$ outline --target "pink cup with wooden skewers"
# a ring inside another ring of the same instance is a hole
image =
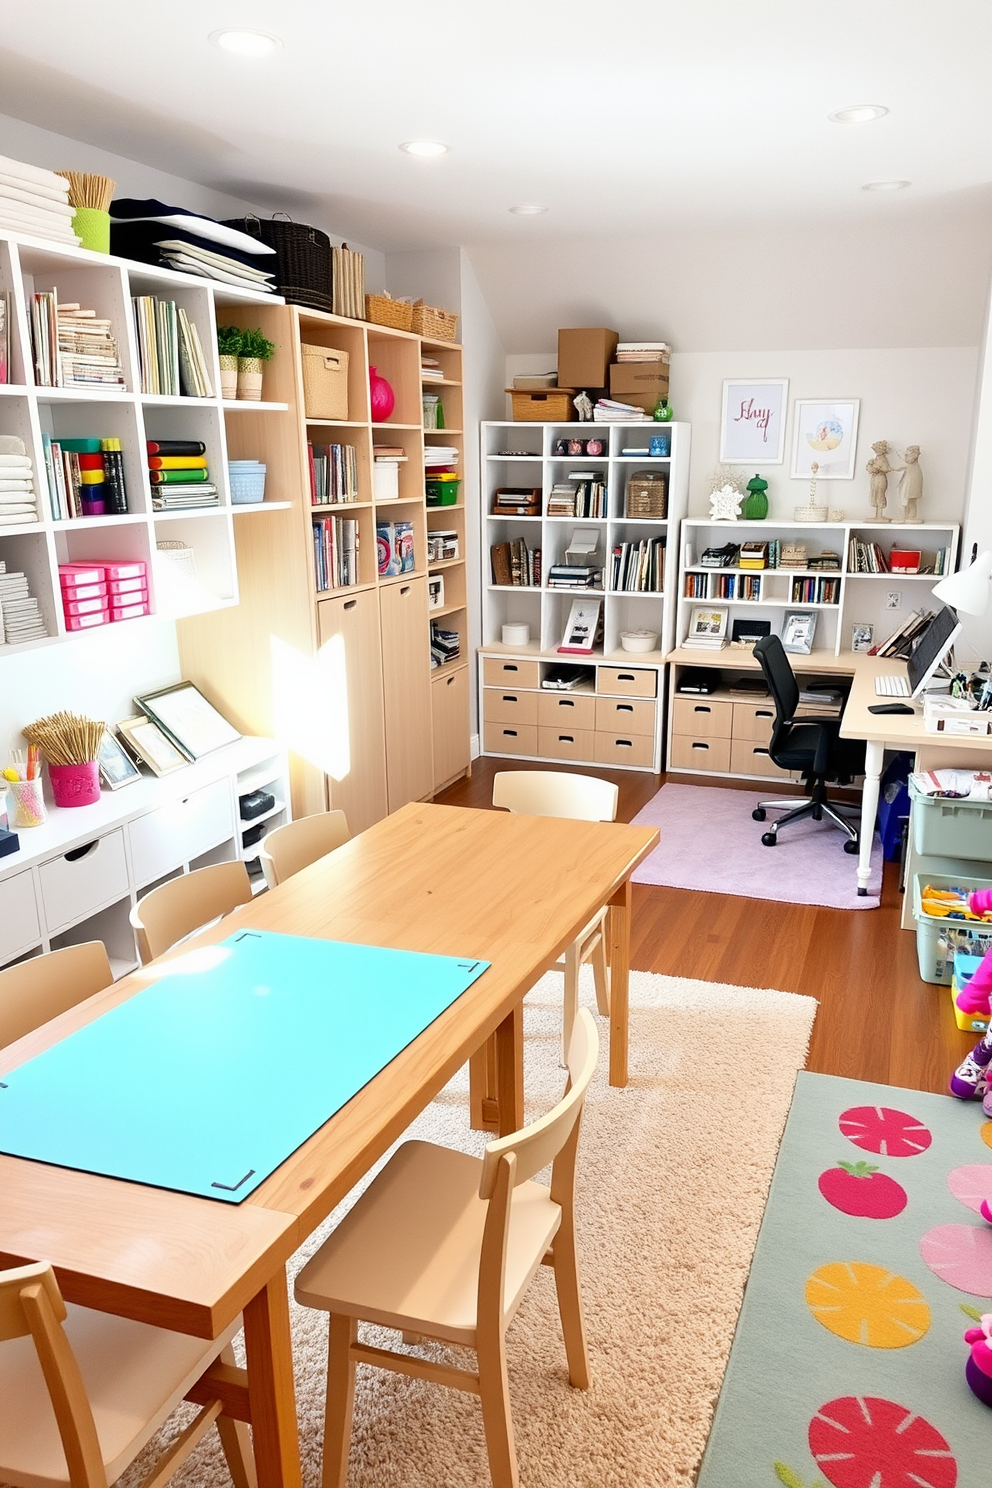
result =
[[[59,765],[49,764],[49,772],[55,804],[61,807],[77,807],[95,803],[101,798],[98,761],[90,761],[82,764]]]

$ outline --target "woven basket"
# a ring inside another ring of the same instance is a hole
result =
[[[347,420],[349,415],[348,384],[349,354],[329,347],[301,344],[305,417],[314,419]]]
[[[794,521],[807,523],[814,522],[826,522],[828,515],[828,507],[819,505],[804,505],[794,507]]]
[[[228,220],[226,224],[257,238],[275,250],[276,289],[288,301],[329,312],[333,310],[331,245],[329,237],[319,229],[288,220],[248,217]],[[270,268],[271,264],[260,260],[261,267]]]
[[[412,307],[412,330],[417,334],[426,338],[444,341],[454,341],[457,327],[457,315],[435,307],[428,306],[421,300],[417,300]]]
[[[656,472],[634,472],[629,479],[626,491],[626,517],[664,519],[667,515],[667,500],[668,484],[666,475]]]
[[[406,302],[394,299],[387,294],[365,294],[366,320],[372,323],[408,332],[412,329],[413,306]]]

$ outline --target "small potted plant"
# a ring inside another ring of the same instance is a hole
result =
[[[276,346],[262,334],[261,328],[241,330],[238,361],[237,396],[239,400],[260,401],[262,394],[263,364],[273,356]]]
[[[244,332],[237,326],[218,326],[217,334],[220,376],[221,397],[226,400],[233,400],[237,398],[238,363]]]

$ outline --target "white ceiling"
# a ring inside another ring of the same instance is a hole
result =
[[[698,226],[847,219],[853,222],[989,209],[992,158],[987,102],[992,23],[990,0],[714,0],[369,0],[168,0],[5,0],[0,9],[0,110],[273,209],[286,206],[300,219],[310,211],[366,243],[386,250]],[[266,30],[281,37],[282,49],[261,61],[237,58],[208,43],[209,32],[232,25]],[[863,101],[886,104],[889,117],[863,126],[830,124],[827,113]],[[451,152],[439,160],[415,160],[397,150],[401,141],[423,137],[441,139]],[[865,181],[908,178],[912,188],[890,196],[861,191]],[[508,208],[533,201],[551,208],[543,217],[513,217]]]

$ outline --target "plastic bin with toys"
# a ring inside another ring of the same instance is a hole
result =
[[[953,979],[955,952],[962,951],[980,958],[992,944],[992,920],[983,920],[972,915],[967,905],[968,894],[980,889],[992,890],[992,879],[916,874],[913,881],[914,904],[913,913],[917,923],[917,950],[920,975],[924,981],[950,986]]]

